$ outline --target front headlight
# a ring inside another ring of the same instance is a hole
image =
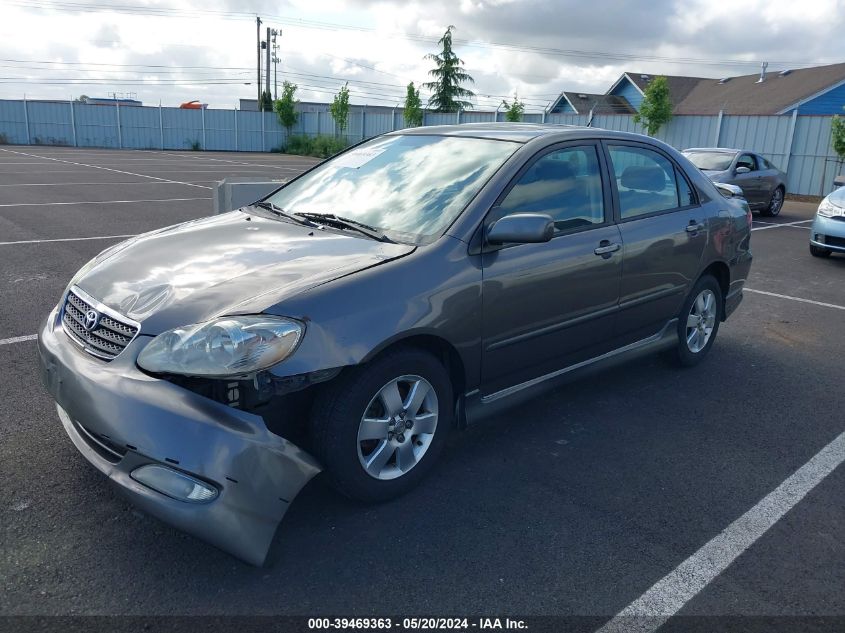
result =
[[[818,208],[818,214],[825,217],[845,216],[845,208],[835,205],[827,197],[823,199]]]
[[[212,377],[226,377],[247,374],[273,366],[292,354],[302,337],[304,326],[299,322],[288,318],[262,315],[225,317],[208,322],[176,328],[160,334],[141,351],[137,362],[140,367],[150,372]]]

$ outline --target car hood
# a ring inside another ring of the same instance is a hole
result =
[[[841,207],[845,207],[845,186],[836,189],[828,195],[829,201],[837,206]]]
[[[139,236],[105,252],[101,259],[76,282],[81,289],[110,308],[141,323],[141,332],[155,335],[173,327],[205,321],[219,315],[261,312],[283,299],[307,289],[410,253],[414,246],[380,242],[355,235],[315,229],[272,218],[236,211],[190,222]]]
[[[718,182],[724,182],[730,175],[729,170],[701,170],[711,181]]]

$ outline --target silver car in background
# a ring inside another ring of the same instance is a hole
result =
[[[779,215],[785,197],[787,176],[767,159],[753,152],[746,150],[722,148],[689,148],[681,153],[714,182],[735,185],[741,188],[750,208],[764,216],[772,217]]]
[[[845,254],[845,186],[840,186],[822,200],[818,208],[810,233],[810,253],[816,257],[829,257],[833,252]]]

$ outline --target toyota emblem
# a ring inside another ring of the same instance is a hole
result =
[[[91,309],[85,313],[84,318],[84,326],[86,330],[90,332],[96,328],[99,323],[100,317],[99,313],[95,310]]]

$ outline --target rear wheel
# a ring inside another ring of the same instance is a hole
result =
[[[767,207],[761,211],[761,215],[771,217],[777,216],[780,212],[783,205],[785,194],[783,187],[779,186],[773,191],[768,207]]]
[[[699,279],[684,304],[678,318],[678,344],[674,355],[682,366],[694,366],[703,360],[714,343],[719,328],[723,307],[723,300],[721,287],[715,278],[707,274]]]
[[[810,244],[810,252],[812,256],[822,258],[826,258],[831,255],[831,251],[827,249],[817,246],[813,244]]]
[[[330,484],[343,494],[367,502],[383,501],[403,494],[418,484],[432,467],[442,449],[452,423],[453,398],[449,375],[441,363],[429,353],[412,347],[387,352],[366,365],[349,369],[317,395],[311,421],[311,430],[315,456],[321,461]]]

